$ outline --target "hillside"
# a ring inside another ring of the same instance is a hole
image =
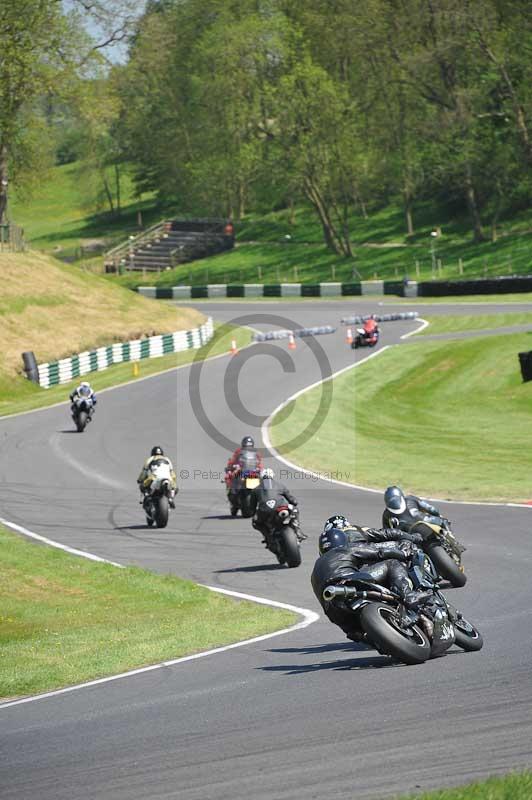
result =
[[[0,319],[2,331],[2,350],[0,354],[0,397],[4,381],[11,381],[22,373],[21,352],[34,351],[38,362],[59,358],[104,344],[193,327],[203,320],[203,316],[193,309],[175,309],[139,296],[100,277],[63,264],[44,254],[30,252],[17,254],[0,253]]]

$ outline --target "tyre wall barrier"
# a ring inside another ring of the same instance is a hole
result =
[[[341,319],[341,324],[348,325],[360,324],[369,319],[372,318],[379,322],[383,322],[407,320],[412,320],[418,318],[418,312],[401,312],[399,313],[379,315],[374,314],[370,315],[346,317]]]
[[[335,332],[336,328],[329,326],[319,326],[315,327],[290,330],[286,329],[285,330],[271,331],[264,333],[255,333],[252,339],[257,342],[261,342],[275,340],[279,340],[287,338],[291,335],[295,337],[303,337],[327,334],[331,334]]]
[[[209,317],[206,322],[198,328],[159,335],[101,347],[91,351],[87,351],[56,361],[37,365],[39,384],[44,388],[68,382],[72,379],[90,372],[103,370],[114,364],[153,358],[190,349],[196,349],[204,345],[212,338],[214,332],[213,319]]]

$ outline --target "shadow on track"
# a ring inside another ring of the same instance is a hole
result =
[[[394,668],[401,667],[405,667],[408,665],[393,661],[390,657],[386,656],[375,655],[371,656],[346,660],[336,660],[320,662],[308,664],[290,664],[270,666],[258,667],[261,671],[272,672],[279,672],[285,675],[298,675],[311,672],[315,672],[327,670],[342,671]]]
[[[252,565],[248,566],[231,568],[220,570],[215,571],[215,574],[234,573],[239,573],[241,572],[248,573],[271,570],[286,569],[286,567],[277,563],[268,563],[270,564],[256,565]]]
[[[217,520],[233,520],[237,518],[235,517],[234,517],[230,514],[225,514],[221,515],[210,515],[202,516],[201,519],[204,520],[216,519]]]

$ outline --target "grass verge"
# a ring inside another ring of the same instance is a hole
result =
[[[195,327],[205,319],[196,309],[159,306],[154,301],[114,285],[100,276],[87,273],[76,267],[67,266],[44,254],[28,252],[24,253],[0,253],[1,294],[0,301],[0,322],[2,333],[2,346],[0,354],[0,380],[14,378],[22,369],[21,352],[33,350],[39,363],[60,358],[99,346],[159,333],[171,332]]]
[[[337,475],[341,480],[377,488],[396,483],[415,493],[443,498],[522,502],[532,497],[532,430],[530,425],[531,383],[522,384],[517,353],[532,348],[532,334],[525,333],[448,342],[426,342],[393,347],[366,363],[333,379],[331,408],[319,411],[322,386],[305,393],[280,412],[273,421],[271,436],[276,448],[291,460],[308,468]]]
[[[196,359],[212,357],[229,351],[232,339],[236,340],[238,349],[250,344],[251,334],[249,329],[222,323],[216,324],[213,339],[202,348],[171,354],[157,358],[147,359],[138,362],[139,378],[145,377],[189,363]],[[0,373],[0,417],[21,412],[33,410],[67,400],[70,392],[80,379],[47,389],[41,387],[22,377],[7,381]],[[113,366],[100,372],[92,372],[83,377],[89,381],[96,392],[134,380],[133,362]]]
[[[532,796],[532,773],[526,772],[511,774],[504,777],[491,778],[485,781],[477,782],[461,787],[446,789],[413,795],[403,796],[397,800],[529,800]]]
[[[297,615],[286,611],[224,597],[177,577],[156,575],[140,568],[121,569],[70,555],[60,550],[33,544],[0,527],[0,545],[2,552],[0,567],[0,643],[3,651],[0,669],[0,699],[38,693],[178,657],[281,629],[294,623]]]
[[[532,312],[517,312],[503,312],[492,314],[430,316],[424,315],[424,319],[430,323],[428,327],[423,329],[417,336],[421,336],[444,333],[451,333],[478,330],[488,330],[511,326],[532,324]]]

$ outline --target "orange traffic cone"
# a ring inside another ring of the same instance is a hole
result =
[[[353,337],[351,328],[349,327],[346,332],[346,343],[350,345],[351,345],[353,341]]]
[[[290,350],[296,349],[296,345],[294,335],[292,332],[290,332],[288,342],[288,349],[292,349]]]
[[[231,355],[234,355],[238,353],[238,349],[236,344],[236,340],[232,338],[231,343],[231,347],[230,351]]]

